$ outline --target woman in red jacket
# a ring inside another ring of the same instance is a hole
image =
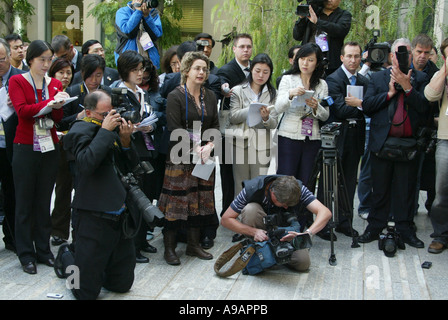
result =
[[[54,257],[50,249],[49,241],[51,232],[50,207],[52,193],[57,172],[59,155],[58,142],[55,126],[63,117],[63,111],[62,107],[68,94],[64,92],[60,81],[46,75],[51,65],[54,51],[48,43],[37,39],[31,43],[28,49],[26,59],[27,63],[30,67],[30,72],[12,77],[9,82],[9,95],[19,120],[14,141],[13,157],[12,164],[16,196],[16,244],[17,254],[25,272],[31,274],[36,274],[36,262],[43,263],[53,267]]]

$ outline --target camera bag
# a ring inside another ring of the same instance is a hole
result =
[[[411,161],[416,157],[417,153],[417,139],[413,138],[388,137],[387,138],[381,150],[375,154],[380,158],[387,160],[395,161],[400,162]]]

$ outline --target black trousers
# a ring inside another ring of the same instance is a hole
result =
[[[131,239],[123,239],[122,224],[121,220],[115,221],[97,216],[92,212],[80,210],[76,210],[77,214],[76,226],[77,234],[77,240],[75,244],[75,265],[79,270],[79,288],[72,288],[72,292],[77,299],[84,300],[93,300],[97,298],[102,287],[110,291],[122,293],[129,291],[132,286],[134,279],[134,271],[136,262],[134,241]]]
[[[380,232],[387,226],[387,222],[392,218],[398,232],[406,236],[412,233],[410,226],[412,221],[414,207],[415,191],[415,186],[417,179],[417,159],[407,162],[397,162],[381,159],[371,152],[371,163],[372,185],[373,190],[372,197],[372,208],[368,217],[368,225],[366,230],[376,234]]]
[[[14,144],[12,167],[14,180],[16,198],[15,233],[17,254],[22,265],[31,262],[38,260],[46,260],[54,257],[50,249],[49,241],[52,229],[50,213],[51,203],[51,198],[57,174],[59,157],[59,146],[55,144],[55,150],[45,153],[35,152],[32,145]]]
[[[3,193],[4,199],[3,207],[5,215],[5,219],[3,223],[3,228],[4,240],[5,244],[11,244],[15,246],[15,240],[14,242],[15,232],[15,194],[13,177],[11,165],[7,156],[7,152],[5,148],[0,148],[0,174],[1,188]]]

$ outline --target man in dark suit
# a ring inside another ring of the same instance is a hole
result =
[[[81,70],[81,66],[82,54],[75,48],[68,37],[64,35],[56,35],[52,40],[51,45],[55,53],[55,57],[60,58],[64,58],[72,62],[75,72],[75,73]]]
[[[377,239],[380,233],[386,226],[391,215],[395,224],[396,229],[405,243],[418,248],[423,248],[424,244],[416,235],[415,231],[411,227],[413,212],[415,193],[415,186],[417,179],[417,157],[413,160],[402,162],[383,159],[377,156],[388,137],[415,137],[418,129],[430,110],[428,101],[424,96],[423,91],[428,81],[425,74],[411,69],[407,73],[401,72],[396,53],[400,47],[406,47],[408,52],[410,66],[412,59],[411,42],[407,39],[397,39],[391,47],[392,68],[374,73],[369,84],[362,106],[365,113],[371,117],[370,134],[368,148],[371,152],[372,196],[372,208],[368,217],[368,224],[363,235],[358,238],[359,243],[367,243]]]
[[[298,41],[303,45],[309,42],[316,42],[321,48],[328,61],[327,75],[333,73],[341,64],[339,57],[345,38],[350,31],[352,16],[350,12],[343,10],[339,7],[341,0],[325,0],[323,8],[318,8],[316,13],[311,5],[309,8],[309,15],[300,17],[295,23],[293,31],[293,38]]]
[[[131,142],[131,135],[134,129],[133,123],[124,121],[112,108],[110,95],[100,89],[85,97],[86,117],[81,121],[76,121],[64,139],[64,148],[75,156],[76,161],[83,165],[77,166],[79,185],[74,197],[72,206],[77,212],[76,238],[74,260],[70,256],[69,246],[64,244],[60,248],[55,263],[55,271],[60,278],[66,276],[68,263],[77,267],[79,271],[79,286],[72,287],[72,292],[77,299],[96,299],[102,287],[112,291],[124,293],[130,289],[134,280],[134,270],[136,261],[134,243],[132,239],[125,236],[122,225],[124,221],[125,201],[127,196],[127,192],[116,172],[116,166],[125,174],[132,171],[138,163],[138,156]],[[115,129],[119,126],[119,134]]]
[[[1,119],[0,126],[0,175],[1,187],[3,194],[3,208],[4,214],[3,225],[3,229],[5,248],[9,250],[15,251],[15,243],[14,239],[15,227],[15,195],[13,178],[11,164],[12,158],[13,142],[18,122],[18,118],[15,112],[7,119]],[[3,94],[7,94],[8,83],[10,78],[14,75],[26,72],[13,67],[10,62],[10,46],[4,39],[0,38],[0,88],[3,88]],[[14,109],[9,100],[6,105],[0,106],[0,108],[10,108]]]
[[[328,86],[329,94],[333,99],[334,103],[330,109],[330,116],[327,122],[342,122],[342,129],[337,141],[337,147],[340,159],[349,202],[348,204],[351,208],[345,207],[339,200],[339,216],[337,219],[338,224],[335,230],[348,236],[352,235],[351,223],[352,217],[353,203],[356,187],[359,161],[364,152],[365,138],[365,120],[362,110],[362,98],[366,91],[369,80],[357,72],[362,58],[362,47],[356,42],[346,42],[342,48],[341,57],[342,65],[334,72],[326,78]],[[347,86],[352,86],[361,87],[362,96],[354,96],[347,93]],[[353,229],[353,235],[358,236],[357,232]],[[326,227],[324,234],[328,233]]]
[[[105,60],[105,52],[101,43],[97,40],[88,40],[83,44],[81,52],[83,57],[89,54],[96,54],[100,56]],[[117,70],[109,67],[105,67],[103,78],[102,85],[109,86],[116,81],[120,79],[119,74]],[[74,74],[72,85],[80,83],[83,81],[81,71],[79,71]]]
[[[223,66],[218,70],[217,75],[221,78],[222,88],[224,98],[221,102],[222,104],[221,108],[224,110],[230,110],[230,103],[231,89],[235,86],[243,82],[249,75],[250,59],[252,55],[252,50],[253,46],[252,37],[248,34],[239,34],[234,38],[233,51],[235,56],[233,60]],[[235,196],[235,190],[232,165],[232,154],[226,154],[226,149],[225,145],[232,142],[224,138],[224,142],[222,147],[220,168],[221,180],[221,187],[223,195],[222,208],[221,216],[225,211],[229,207]],[[228,148],[230,151],[232,148]],[[221,128],[222,130],[226,128]]]

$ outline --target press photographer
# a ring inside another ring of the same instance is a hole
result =
[[[157,69],[160,68],[160,57],[157,46],[157,41],[163,34],[161,21],[157,7],[160,1],[154,0],[134,0],[128,2],[126,7],[121,8],[117,11],[115,19],[116,22],[115,27],[117,34],[117,45],[115,51],[115,62],[117,63],[118,57],[123,53],[129,50],[135,51],[150,59]]]
[[[130,121],[126,121],[112,108],[110,96],[105,91],[98,90],[86,96],[84,103],[86,114],[85,118],[74,123],[64,139],[64,148],[75,156],[77,167],[78,186],[71,206],[78,212],[75,224],[76,235],[74,264],[79,270],[79,288],[73,288],[72,292],[77,299],[96,299],[102,287],[115,292],[127,292],[133,284],[136,259],[133,239],[125,236],[123,229],[124,218],[126,213],[125,202],[127,198],[127,191],[116,172],[116,168],[126,174],[132,171],[139,163],[139,158],[131,143],[131,135],[135,127]],[[70,264],[70,253],[68,245],[61,245],[55,263],[55,271],[58,276],[63,277],[68,263]]]
[[[244,182],[244,187],[222,216],[221,223],[223,226],[239,234],[243,234],[257,242],[261,242],[269,240],[275,240],[276,233],[272,232],[274,226],[296,226],[296,230],[302,231],[295,218],[300,210],[301,206],[305,207],[311,212],[316,215],[314,222],[305,232],[311,236],[319,231],[325,226],[332,216],[330,210],[314,197],[312,193],[296,179],[290,176],[270,175],[272,176],[262,176]],[[288,265],[298,271],[305,271],[309,269],[310,264],[309,249],[294,250],[290,256]],[[284,223],[273,222],[271,215],[282,215],[286,211],[294,214]],[[301,233],[296,231],[289,231],[287,235],[277,239],[282,242],[293,241]],[[282,248],[289,247],[287,245]]]
[[[341,0],[307,0],[305,5],[299,5],[296,13],[299,17],[294,26],[293,33],[294,40],[302,41],[302,45],[310,42],[314,42],[319,45],[328,61],[327,75],[331,74],[341,65],[340,54],[345,38],[350,31],[352,16],[350,12],[343,10],[339,7]],[[302,0],[298,0],[299,3],[305,2]],[[306,9],[307,5],[308,11]]]

